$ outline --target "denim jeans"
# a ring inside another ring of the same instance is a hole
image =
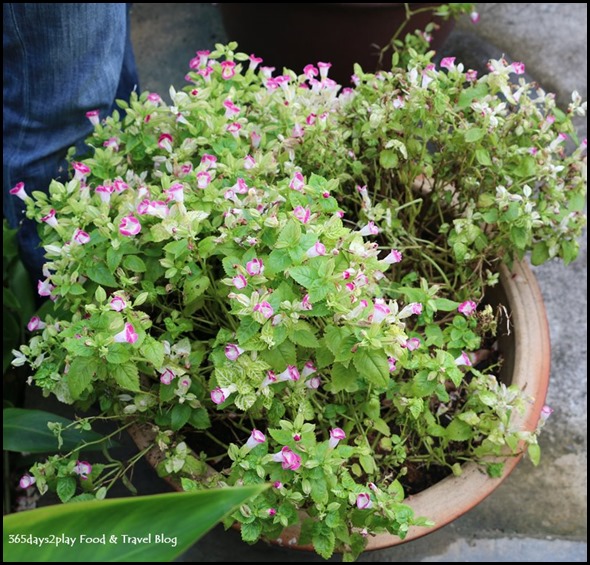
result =
[[[70,177],[64,157],[69,147],[74,146],[83,151],[83,141],[93,128],[85,115],[87,111],[98,109],[102,119],[111,113],[117,98],[128,99],[133,88],[139,88],[130,37],[129,4],[121,3],[5,3],[3,13],[3,92],[4,96],[3,119],[3,168],[4,216],[12,227],[20,227],[18,239],[22,259],[32,276],[40,276],[43,259],[35,222],[24,217],[24,203],[7,192],[21,180],[28,194],[35,190],[47,191],[51,179],[66,180]]]

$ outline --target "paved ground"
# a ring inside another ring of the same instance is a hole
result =
[[[542,437],[543,461],[537,469],[524,461],[503,485],[489,498],[468,514],[445,528],[410,544],[363,555],[359,561],[458,562],[478,561],[497,562],[583,562],[587,560],[586,532],[587,490],[587,419],[586,384],[587,362],[587,244],[584,236],[580,258],[567,268],[557,262],[535,269],[542,289],[548,312],[553,349],[552,374],[548,403],[556,410]],[[478,4],[482,22],[474,27],[468,20],[460,22],[440,54],[455,55],[471,67],[482,66],[488,58],[503,55],[527,63],[527,72],[549,90],[556,91],[561,102],[566,103],[573,88],[587,97],[587,4]],[[226,40],[217,9],[211,4],[139,4],[134,5],[132,30],[142,88],[165,94],[170,84],[181,87],[188,62],[196,50],[208,48]],[[321,562],[317,556],[259,544],[246,547],[237,534],[217,528],[187,553],[181,561],[208,562],[240,561],[245,562]],[[139,489],[146,494],[166,489],[150,468],[146,469]],[[586,122],[579,122],[580,133],[586,136]]]
[[[400,561],[583,562],[587,560],[586,532],[587,488],[586,382],[587,362],[586,336],[587,332],[587,244],[584,236],[580,258],[568,268],[556,262],[536,269],[547,307],[553,348],[552,377],[548,402],[556,411],[541,440],[544,460],[538,469],[524,461],[506,482],[489,498],[468,514],[447,527],[408,545],[363,555],[359,561]],[[568,104],[570,90],[576,89],[587,97],[587,4],[478,4],[481,22],[476,27],[468,20],[461,21],[440,53],[454,55],[471,67],[481,66],[491,57],[505,56],[527,63],[527,72],[547,90],[555,91],[561,104]],[[181,87],[188,62],[196,50],[209,48],[226,39],[217,9],[211,4],[139,4],[133,6],[133,35],[142,88],[165,94],[170,84]],[[264,545],[244,546],[236,533],[217,528],[186,554],[183,561],[223,562],[228,560],[272,562],[323,561],[319,557]],[[580,133],[586,136],[586,122],[580,121]]]

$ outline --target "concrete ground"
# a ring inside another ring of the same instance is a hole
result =
[[[555,411],[540,440],[543,450],[542,464],[536,469],[527,461],[523,461],[505,483],[480,505],[450,525],[414,542],[391,549],[364,554],[358,561],[457,562],[479,561],[494,562],[585,562],[587,558],[586,532],[587,488],[587,413],[586,390],[587,356],[587,241],[583,237],[579,259],[567,268],[557,261],[535,269],[544,297],[549,319],[553,351],[551,383],[547,402]],[[467,20],[461,21],[441,51],[441,55],[454,55],[471,67],[481,67],[491,57],[506,56],[526,63],[528,73],[549,90],[557,92],[560,103],[566,104],[571,90],[576,89],[587,98],[587,4],[478,4],[481,22],[476,27]],[[211,4],[191,4],[137,3],[133,9],[132,32],[142,88],[165,95],[170,85],[181,88],[188,63],[196,51],[226,40],[217,8]],[[242,543],[237,533],[218,527],[187,552],[179,561],[208,562],[322,562],[319,556],[260,544],[249,546]],[[138,489],[145,494],[167,489],[150,468],[144,468]],[[586,136],[586,123],[581,121],[579,127],[581,137]]]
[[[567,268],[557,261],[535,269],[545,299],[549,320],[553,352],[551,383],[547,402],[555,411],[540,440],[543,450],[542,463],[537,469],[525,460],[495,493],[467,515],[431,535],[406,545],[362,555],[359,561],[536,562],[583,562],[587,560],[586,530],[587,490],[587,405],[586,398],[587,348],[587,243],[584,235],[578,260]],[[587,4],[530,4],[477,4],[482,19],[476,27],[467,19],[460,21],[440,54],[456,56],[469,67],[481,68],[489,58],[505,55],[511,59],[525,62],[529,73],[547,90],[556,92],[562,107],[568,102],[571,90],[576,89],[587,98]],[[160,4],[134,3],[132,30],[142,89],[167,94],[170,83],[182,88],[184,74],[196,50],[212,48],[215,43],[227,41],[217,7],[211,4]],[[317,556],[269,546],[262,543],[252,546],[243,545],[237,533],[218,527],[183,556],[182,561],[305,562],[323,561]],[[579,121],[580,137],[586,136],[586,121]]]

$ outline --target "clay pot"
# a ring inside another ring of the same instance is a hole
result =
[[[515,425],[522,430],[533,431],[537,426],[548,388],[550,367],[550,340],[545,308],[540,290],[534,275],[526,263],[516,262],[511,272],[505,267],[501,268],[500,286],[491,293],[490,300],[492,304],[502,303],[507,309],[510,319],[510,334],[500,339],[500,349],[505,359],[500,379],[506,384],[516,385],[534,400],[528,407],[524,415],[515,419]],[[416,539],[448,524],[473,508],[494,491],[512,471],[520,460],[520,457],[506,457],[503,475],[499,478],[491,478],[474,463],[464,465],[460,476],[450,476],[420,493],[407,498],[404,502],[413,508],[416,516],[426,516],[435,523],[434,527],[412,527],[404,541],[390,534],[381,534],[369,538],[367,550],[383,549]],[[155,435],[149,425],[131,427],[130,434],[140,450],[152,444]],[[282,540],[298,539],[300,531],[298,525],[283,530]],[[145,457],[155,467],[162,459],[162,453],[155,447]],[[181,490],[179,484],[168,478],[168,482],[177,490]],[[296,549],[312,550],[311,546],[296,546],[289,546]]]
[[[376,71],[380,49],[386,46],[406,19],[404,3],[290,3],[250,4],[220,3],[220,8],[224,26],[229,40],[238,42],[239,50],[249,54],[253,53],[264,59],[264,65],[275,66],[279,74],[285,66],[300,73],[305,65],[321,61],[333,63],[329,76],[344,86],[349,85],[354,63],[359,63],[367,73]],[[432,48],[436,48],[443,43],[453,28],[453,21],[434,18],[429,11],[412,17],[402,32],[402,36],[417,29],[424,29],[429,22],[433,21],[440,27],[433,36]],[[441,5],[436,3],[410,4],[412,8]],[[391,52],[384,59],[384,67],[389,66],[391,59]]]

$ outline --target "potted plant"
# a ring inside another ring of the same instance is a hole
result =
[[[398,40],[417,31],[414,41],[424,42],[434,48],[440,47],[453,29],[455,19],[463,14],[470,14],[471,19],[476,22],[479,17],[472,3],[313,3],[307,4],[289,3],[257,4],[219,3],[219,7],[227,36],[238,42],[242,50],[262,56],[268,64],[273,64],[279,71],[283,68],[300,69],[311,61],[323,60],[332,62],[331,77],[344,85],[348,85],[354,64],[358,62],[367,72],[388,66],[393,48],[398,45]]]
[[[271,482],[273,487],[231,516],[249,543],[262,537],[313,548],[326,559],[337,549],[349,560],[364,550],[422,534],[431,523],[425,495],[457,488],[460,504],[443,517],[437,505],[436,525],[452,519],[492,491],[526,450],[535,464],[540,456],[535,434],[551,411],[544,406],[549,357],[532,362],[525,355],[535,334],[548,356],[548,341],[541,299],[529,269],[520,261],[529,249],[535,264],[556,256],[572,261],[583,222],[585,140],[569,156],[563,148],[567,136],[576,139],[570,116],[586,109],[575,93],[567,115],[556,108],[554,98],[522,80],[523,64],[490,61],[490,74],[479,78],[449,57],[433,66],[431,56],[410,50],[408,67],[372,74],[355,67],[355,89],[342,89],[329,76],[327,63],[277,75],[230,44],[196,56],[187,78],[191,84],[180,93],[172,89],[170,107],[155,92],[133,97],[123,120],[116,114],[99,124],[87,142],[93,155],[72,162],[73,178],[68,184],[52,183],[48,195],[16,187],[14,193],[26,201],[28,215],[40,221],[48,261],[38,291],[56,302],[56,312],[34,326],[35,335],[16,355],[14,363],[31,365],[31,382],[63,401],[85,407],[98,404],[104,415],[129,429],[160,472],[185,490]],[[126,477],[128,465],[88,463],[75,452],[38,463],[21,480],[43,492],[51,487],[68,500],[77,491],[59,486],[77,475],[82,489],[103,496],[117,477]],[[92,417],[76,424],[89,428]]]

